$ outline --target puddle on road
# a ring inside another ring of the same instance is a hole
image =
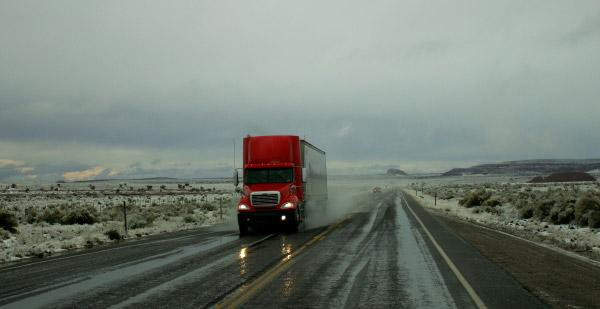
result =
[[[283,235],[282,238],[281,250],[281,254],[283,257],[283,261],[287,261],[287,260],[291,259],[292,255],[292,244],[287,242],[287,236]]]
[[[240,276],[243,277],[245,276],[248,271],[248,261],[247,263],[248,248],[246,247],[242,248],[241,247],[239,254],[239,260]]]

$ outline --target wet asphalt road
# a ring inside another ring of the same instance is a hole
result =
[[[339,307],[354,308],[475,308],[483,306],[490,308],[535,308],[544,306],[500,268],[483,257],[471,246],[453,233],[409,198],[398,191],[384,193],[359,211],[333,225],[290,234],[273,231],[262,231],[240,239],[234,229],[214,228],[156,236],[147,239],[50,258],[3,266],[0,270],[0,306],[10,308],[26,308],[45,307],[60,308],[181,307],[192,308],[237,305],[260,308],[305,307],[322,308]],[[449,265],[428,235],[435,239],[460,276]]]

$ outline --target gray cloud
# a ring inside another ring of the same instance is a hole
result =
[[[566,33],[562,38],[561,42],[566,45],[579,44],[583,43],[588,40],[597,41],[600,34],[600,11],[595,16],[591,16],[586,18],[580,22],[578,26],[574,29]]]
[[[600,71],[598,25],[600,6],[596,1],[565,3],[506,1],[500,3],[446,2],[427,4],[416,1],[376,2],[341,1],[289,3],[265,0],[256,2],[214,1],[127,2],[109,1],[88,2],[55,1],[51,4],[25,1],[5,1],[0,4],[0,68],[0,159],[22,160],[42,175],[60,175],[99,167],[120,175],[182,176],[230,175],[232,139],[249,134],[297,134],[326,149],[332,170],[342,171],[370,172],[399,164],[428,171],[427,162],[439,169],[470,162],[550,157],[600,157],[600,147],[595,141],[600,125],[596,118],[600,113],[598,75]]]

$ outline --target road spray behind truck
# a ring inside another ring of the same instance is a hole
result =
[[[326,158],[325,152],[296,136],[246,136],[243,141],[243,194],[238,204],[238,223],[241,236],[246,234],[249,227],[258,226],[271,223],[278,223],[286,225],[291,232],[296,232],[300,223],[305,221],[307,204],[312,204],[316,207],[324,207],[327,199],[327,181]],[[237,169],[234,176],[235,186],[239,183]]]

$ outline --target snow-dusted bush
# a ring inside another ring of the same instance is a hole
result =
[[[81,208],[75,208],[70,210],[62,219],[61,223],[69,225],[76,224],[82,225],[85,224],[93,224],[97,222],[97,213],[95,209],[91,207],[85,207]]]
[[[600,227],[600,199],[597,194],[588,193],[580,197],[577,201],[575,205],[575,218],[578,224],[583,226],[587,225],[593,228]]]
[[[150,226],[154,221],[155,220],[153,216],[141,214],[135,214],[128,218],[128,225],[130,229],[144,228]]]
[[[572,222],[575,218],[574,211],[574,207],[571,203],[556,203],[550,211],[548,218],[551,223],[555,224],[568,224]]]
[[[123,239],[122,235],[116,230],[114,229],[108,230],[110,231],[105,232],[105,235],[111,240],[119,240]]]
[[[47,208],[43,210],[41,214],[38,216],[36,221],[33,222],[46,222],[50,224],[58,224],[62,223],[62,221],[65,215],[64,211],[58,207],[47,207]]]
[[[491,192],[484,189],[480,189],[469,193],[465,195],[462,199],[459,200],[459,204],[464,207],[469,208],[482,205],[483,203],[491,197]]]
[[[535,202],[533,209],[533,217],[541,221],[545,220],[545,218],[549,215],[552,208],[554,207],[555,201],[554,199],[545,199],[543,200],[539,200]]]
[[[489,199],[485,200],[482,204],[482,206],[494,207],[501,206],[502,204],[498,198],[499,197],[490,197]]]
[[[444,200],[448,200],[453,198],[455,197],[455,193],[454,190],[450,189],[441,189],[443,190],[438,190],[437,195],[437,197]]]
[[[7,211],[0,209],[0,228],[4,230],[12,233],[16,233],[17,231],[16,229],[18,225],[17,221],[14,215],[11,213]]]

